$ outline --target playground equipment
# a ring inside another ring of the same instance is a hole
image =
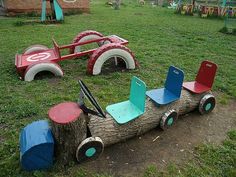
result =
[[[21,131],[20,138],[20,157],[22,168],[28,171],[49,168],[53,163],[54,145],[54,141],[52,133],[50,129],[47,121],[43,120],[39,121],[36,121],[28,125]]]
[[[41,18],[41,22],[45,22],[47,21],[51,22],[62,21],[64,20],[63,11],[60,5],[57,0],[42,0],[42,7]],[[49,16],[49,20],[47,20],[47,12],[46,7],[47,9],[47,1],[51,2],[50,3],[51,11],[50,9],[51,13]]]
[[[197,75],[195,81],[191,82],[185,82],[183,85],[183,87],[193,93],[198,94],[204,93],[211,90],[213,84],[217,69],[217,65],[211,62],[207,61],[204,61],[202,62]],[[198,109],[201,114],[209,113],[210,112],[214,109],[215,105],[215,101],[216,103],[214,96],[210,94],[206,95],[201,99],[201,100],[199,104],[199,109]]]
[[[62,46],[58,46],[55,40],[53,39],[54,48],[49,49],[45,46],[41,45],[34,45],[29,47],[21,54],[16,54],[15,59],[15,64],[16,68],[22,79],[26,81],[30,81],[34,80],[35,75],[43,71],[48,71],[52,73],[56,76],[63,76],[63,72],[61,68],[58,64],[58,62],[71,59],[76,58],[87,55],[90,55],[90,59],[88,60],[87,71],[89,74],[96,75],[100,74],[103,64],[107,61],[111,61],[115,60],[115,65],[125,63],[126,69],[135,69],[138,65],[131,50],[126,47],[128,41],[122,38],[115,35],[108,36],[104,37],[102,34],[95,31],[85,31],[78,34],[74,39],[72,44]],[[95,48],[82,51],[81,47],[88,44],[98,44],[98,48]],[[62,56],[60,51],[65,49],[69,50],[69,54]]]
[[[189,0],[183,1],[185,0],[179,0],[177,4],[176,11],[178,13],[185,15],[192,15],[194,10],[195,4],[195,0]]]
[[[201,65],[195,84],[210,84],[208,88],[195,93],[192,89],[188,87],[189,83],[183,84],[187,89],[181,89],[184,75],[182,71],[176,67],[170,66],[169,70],[164,88],[156,90],[146,91],[146,84],[137,77],[133,77],[131,83],[130,96],[128,101],[123,102],[107,106],[107,113],[104,112],[86,85],[80,79],[79,83],[81,89],[78,103],[72,102],[61,103],[51,108],[48,113],[55,141],[56,150],[55,153],[57,160],[67,164],[76,157],[77,161],[81,163],[85,161],[92,160],[100,156],[103,151],[104,147],[117,143],[132,137],[140,135],[160,125],[160,127],[164,130],[172,126],[176,121],[179,115],[185,114],[198,108],[201,114],[205,114],[211,112],[215,106],[215,97],[208,91],[212,86],[216,69],[216,64],[205,60]],[[85,97],[93,105],[94,109],[88,108],[85,104]],[[204,80],[201,75],[210,73],[210,77],[206,74]],[[140,99],[135,95],[141,93]],[[157,99],[153,96],[160,97],[160,100]],[[145,98],[145,92],[149,97]],[[156,102],[162,100],[161,104]],[[205,83],[206,79],[209,82]],[[127,111],[125,114],[123,110]]]
[[[168,4],[171,5],[167,7],[170,9],[176,9],[178,5],[175,1],[173,1]]]
[[[202,62],[197,75],[195,81],[191,82],[185,82],[183,85],[183,87],[194,93],[202,93],[211,90],[214,81],[215,73],[216,75],[217,65],[211,62],[207,61],[204,61]]]
[[[131,83],[130,96],[128,101],[126,101],[122,102],[107,106],[106,109],[109,114],[115,119],[117,123],[122,124],[126,123],[144,114],[145,110],[145,101],[146,85],[144,82],[136,77],[133,77]]]
[[[224,21],[224,25],[223,29],[220,30],[221,32],[226,33],[232,34],[236,34],[236,1],[227,1],[229,2],[224,1],[224,5],[225,7],[222,11],[221,13],[225,16]]]
[[[184,76],[184,72],[179,69],[173,66],[170,66],[169,70],[165,84],[165,87],[163,88],[151,90],[147,92],[147,96],[149,96],[153,101],[159,105],[163,105],[168,104],[179,99],[181,94],[182,87]]]
[[[224,1],[216,0],[193,0],[185,2],[183,0],[179,0],[178,2],[177,11],[178,13],[191,15],[195,12],[200,13],[198,14],[202,17],[227,17],[225,16],[231,17],[235,17],[236,15],[236,9],[235,4],[236,6],[236,1],[234,0],[222,0]]]

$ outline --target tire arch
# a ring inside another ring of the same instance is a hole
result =
[[[74,38],[72,43],[85,42],[83,41],[97,39],[103,37],[103,34],[100,33],[96,31],[90,30],[86,30],[88,31],[84,31],[80,33]],[[70,48],[70,53],[72,54],[74,53],[76,48],[75,47],[71,47],[73,48]],[[98,45],[100,45],[99,42]]]
[[[134,55],[131,50],[126,47],[123,45],[115,43],[108,43],[99,48],[91,55],[89,61],[88,59],[87,72],[92,75],[96,75],[100,74],[103,64],[108,60],[114,56],[117,56],[123,59],[126,64],[126,69],[134,69],[139,66],[138,65],[137,61],[135,59]]]
[[[37,74],[43,71],[48,71],[55,75],[56,76],[62,77],[64,73],[63,72],[63,71],[59,65],[53,62],[39,62],[41,63],[36,63],[29,66],[27,68],[25,71],[24,76],[24,80],[26,81],[30,81],[34,80],[36,74]]]
[[[42,45],[37,44],[35,45],[30,46],[24,50],[23,54],[26,55],[32,54],[37,52],[41,52],[49,49],[47,48],[49,47]]]

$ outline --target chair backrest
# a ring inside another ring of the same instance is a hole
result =
[[[184,75],[183,71],[178,68],[174,67],[175,66],[170,66],[169,69],[166,80],[165,84],[165,88],[178,97],[180,97],[182,89],[183,79],[184,81]]]
[[[129,100],[137,107],[143,112],[145,112],[145,108],[146,92],[146,86],[145,82],[144,82],[138,78],[134,76],[132,78],[130,91],[130,95]]]
[[[204,61],[202,62],[197,75],[195,81],[210,88],[212,87],[216,73],[217,69],[217,65],[215,63],[208,61]]]

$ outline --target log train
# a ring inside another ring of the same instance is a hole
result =
[[[184,72],[178,68],[170,65],[164,87],[147,91],[145,82],[134,76],[131,81],[130,95],[128,100],[110,105],[106,106],[106,112],[104,112],[83,81],[79,80],[79,84],[81,89],[78,102],[65,102],[54,106],[48,111],[49,121],[43,120],[34,122],[28,125],[21,131],[20,138],[20,154],[21,164],[24,169],[29,171],[48,168],[53,164],[53,158],[55,154],[56,159],[64,164],[68,164],[72,160],[76,160],[80,163],[86,161],[95,159],[101,155],[105,147],[142,134],[158,126],[164,130],[169,128],[175,123],[179,116],[187,113],[196,109],[202,114],[210,113],[214,109],[216,102],[215,97],[212,95],[211,90],[217,70],[217,65],[209,61],[203,61],[198,71],[195,81],[189,82],[184,82]],[[85,105],[85,99],[88,99],[94,108],[90,108]]]

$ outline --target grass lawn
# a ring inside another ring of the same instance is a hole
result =
[[[170,65],[174,65],[184,70],[185,74],[185,80],[193,80],[195,76],[201,61],[207,59],[216,62],[219,68],[213,90],[219,92],[221,96],[218,100],[223,100],[227,97],[236,98],[236,36],[226,35],[218,32],[223,26],[223,21],[218,19],[202,19],[198,17],[183,16],[174,14],[172,10],[165,8],[152,7],[147,4],[143,7],[136,5],[137,0],[123,0],[124,4],[121,9],[116,11],[105,5],[105,0],[100,1],[96,0],[91,2],[91,13],[82,15],[66,16],[65,23],[58,25],[43,25],[37,24],[33,25],[15,26],[16,22],[27,20],[24,18],[0,18],[0,25],[0,99],[0,176],[45,176],[52,175],[67,176],[56,166],[48,172],[42,172],[26,173],[21,170],[19,164],[19,145],[18,140],[20,131],[24,126],[33,121],[47,118],[47,111],[51,106],[64,101],[74,101],[78,98],[79,87],[77,82],[78,78],[82,78],[100,102],[103,108],[109,104],[124,100],[128,97],[129,91],[130,79],[134,74],[146,82],[148,88],[161,87],[164,82],[167,70]],[[130,43],[128,47],[133,51],[140,64],[140,68],[136,70],[128,72],[116,72],[109,74],[105,74],[94,77],[86,75],[86,70],[87,62],[85,59],[64,61],[60,63],[65,73],[65,77],[58,79],[48,78],[48,77],[30,82],[24,82],[19,79],[14,66],[14,57],[16,52],[21,53],[27,47],[33,44],[41,44],[52,47],[51,37],[53,36],[60,45],[70,43],[77,33],[81,32],[89,29],[99,31],[105,35],[116,34],[124,38],[128,39]],[[81,176],[85,175],[84,171],[79,171],[73,175]],[[231,149],[235,150],[235,141]],[[72,166],[73,171],[79,167]]]

